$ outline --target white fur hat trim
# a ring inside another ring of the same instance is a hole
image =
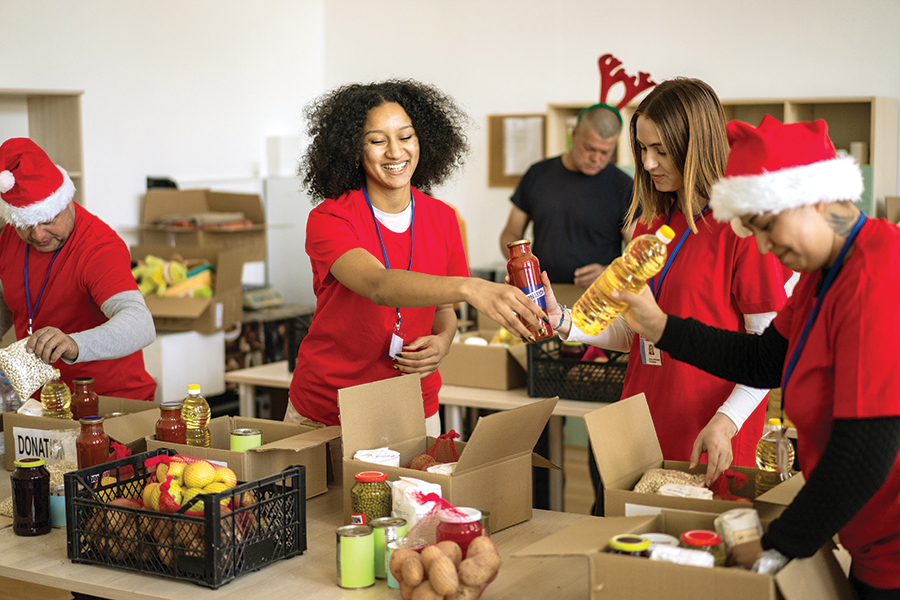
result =
[[[34,202],[24,207],[13,207],[4,201],[0,200],[0,217],[17,228],[24,229],[52,221],[73,199],[75,192],[74,184],[66,172],[62,167],[55,165],[63,176],[63,184],[49,196],[41,201]]]

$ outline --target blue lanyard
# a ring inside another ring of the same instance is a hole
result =
[[[676,255],[679,251],[691,231],[690,227],[688,227],[675,247],[669,256],[665,265],[660,274],[658,280],[656,277],[652,278],[649,283],[655,299],[658,299],[659,291],[661,288],[663,280],[672,264]],[[675,203],[673,202],[666,221],[666,225],[668,225],[675,208]],[[707,204],[694,219],[694,224],[706,210],[708,206]]]
[[[807,319],[804,329],[789,361],[782,380],[781,389],[781,409],[783,418],[784,407],[785,389],[795,367],[806,341],[809,332],[820,310],[824,297],[840,270],[845,256],[866,219],[866,215],[861,212],[853,228],[847,238],[836,260],[829,270],[819,292],[817,300]]]
[[[48,267],[47,272],[38,297],[33,307],[30,300],[29,271],[28,267],[29,263],[29,256],[30,246],[26,244],[26,251],[24,275],[26,300],[28,308],[29,319],[28,326],[28,335],[32,334],[33,319],[37,311],[38,306],[49,278],[49,273],[56,258],[62,248],[61,247],[55,251]]]
[[[391,269],[390,265],[381,233],[378,221],[374,211],[374,208],[368,196],[365,183],[362,188],[364,197],[371,212],[382,250],[386,268]],[[414,234],[414,198],[410,190],[411,207],[410,228],[410,249],[409,262],[407,272],[411,269],[413,250]],[[399,309],[397,307],[397,322],[396,327],[399,332],[401,322],[401,317]]]

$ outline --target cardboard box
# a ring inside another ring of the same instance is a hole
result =
[[[327,443],[340,438],[341,432],[340,427],[313,428],[302,425],[254,418],[222,416],[210,420],[210,449],[157,441],[154,434],[146,438],[147,449],[170,448],[184,455],[224,463],[233,470],[240,482],[254,481],[280,472],[285,468],[297,464],[306,466],[306,495],[310,498],[327,492],[328,458]],[[261,429],[263,446],[246,451],[230,451],[230,432],[240,428]]]
[[[349,524],[351,511],[351,490],[358,472],[377,469],[386,473],[390,482],[405,476],[440,484],[443,498],[455,506],[465,506],[490,511],[491,531],[497,531],[532,518],[532,466],[554,467],[549,461],[533,454],[533,449],[556,404],[557,399],[548,399],[507,411],[480,418],[468,441],[455,444],[460,457],[453,473],[448,475],[363,462],[352,458],[358,450],[387,447],[400,452],[401,466],[427,450],[434,442],[433,438],[426,437],[420,380],[412,376],[404,376],[339,390],[338,397],[342,424],[344,508],[344,521]]]
[[[215,192],[205,189],[182,190],[163,188],[148,190],[145,196],[143,213],[140,227],[142,245],[199,246],[222,250],[240,250],[244,260],[248,262],[266,260],[266,227],[262,201],[257,194]],[[206,212],[240,212],[253,223],[252,227],[237,229],[205,230],[183,227],[162,228],[155,223],[159,218],[174,215],[195,214]]]
[[[662,508],[718,513],[735,508],[746,508],[749,503],[738,501],[695,499],[634,492],[633,488],[647,470],[654,468],[673,469],[695,473],[705,473],[706,465],[702,464],[690,471],[688,462],[664,460],[644,393],[616,402],[586,414],[584,418],[604,488],[604,508],[606,516],[628,516],[657,512]],[[742,488],[732,487],[731,494],[751,499],[762,518],[774,518],[788,505],[804,483],[802,476],[798,474],[755,499],[756,468],[732,467],[733,471],[745,474],[748,479]]]
[[[195,331],[208,334],[223,329],[230,328],[233,324],[241,321],[243,315],[242,288],[241,280],[244,257],[242,252],[235,250],[219,250],[207,247],[189,246],[174,248],[170,246],[141,246],[131,247],[132,260],[137,261],[151,254],[165,260],[171,260],[176,253],[185,259],[204,259],[209,261],[215,269],[215,282],[212,298],[194,298],[160,297],[154,294],[147,294],[144,299],[153,317],[156,329],[162,331]]]
[[[896,224],[900,224],[900,196],[885,196],[885,201],[886,217],[889,222]]]
[[[24,456],[35,456],[47,458],[51,448],[57,439],[52,433],[41,433],[63,430],[80,431],[80,424],[73,420],[23,415],[13,412],[2,413],[5,453],[5,467],[9,472],[15,469],[15,461]],[[99,396],[99,413],[105,415],[118,412],[129,413],[123,416],[107,418],[103,422],[105,432],[112,441],[116,441],[126,446],[135,454],[146,450],[144,437],[153,432],[153,427],[148,430],[123,430],[118,428],[118,421],[127,417],[134,413],[144,413],[153,418],[154,426],[159,413],[158,404],[145,401]],[[66,456],[74,456],[74,437],[68,441],[72,445],[66,448]]]
[[[844,572],[832,551],[833,546],[831,542],[810,558],[793,560],[775,576],[761,574],[738,568],[708,568],[688,566],[608,553],[608,540],[616,534],[659,532],[677,536],[689,529],[713,529],[715,514],[664,509],[658,516],[588,518],[553,534],[515,553],[513,557],[582,556],[589,561],[588,595],[593,600],[628,598],[656,598],[670,600],[695,600],[699,598],[726,598],[736,600],[852,600],[853,594]]]
[[[490,342],[496,332],[496,329],[475,331],[462,334],[453,342],[449,353],[440,364],[441,379],[444,384],[501,390],[515,389],[526,385],[526,369],[527,361],[525,344],[517,344],[513,346],[494,344],[486,346],[465,344],[465,340],[472,337],[480,337]]]

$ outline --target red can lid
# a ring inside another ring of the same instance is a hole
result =
[[[355,475],[355,480],[362,482],[377,482],[384,481],[388,478],[385,473],[377,471],[363,471]]]
[[[721,537],[714,531],[708,530],[689,530],[682,533],[680,537],[682,543],[686,545],[699,547],[714,546],[720,544],[722,541]]]

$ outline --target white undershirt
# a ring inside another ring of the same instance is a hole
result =
[[[399,213],[387,213],[378,209],[373,206],[373,210],[376,218],[379,222],[393,232],[397,233],[401,233],[407,230],[410,226],[412,213],[412,202],[410,202],[404,210]]]

